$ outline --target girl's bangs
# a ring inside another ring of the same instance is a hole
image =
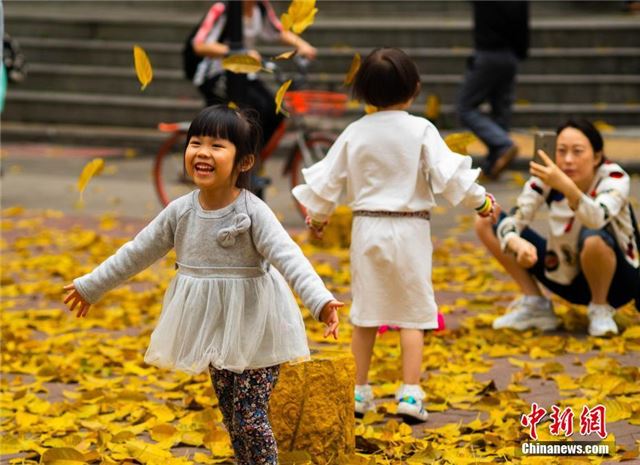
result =
[[[205,136],[219,138],[228,140],[237,146],[244,138],[242,134],[246,132],[246,128],[243,128],[245,121],[236,114],[235,110],[226,108],[226,112],[223,108],[211,108],[212,111],[202,111],[191,124],[189,131],[189,136]]]

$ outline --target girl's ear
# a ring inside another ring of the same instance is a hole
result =
[[[253,166],[255,162],[255,157],[252,153],[242,160],[239,167],[240,172],[246,172],[250,170]]]

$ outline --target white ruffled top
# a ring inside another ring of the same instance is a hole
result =
[[[145,356],[146,363],[196,374],[211,366],[236,372],[275,365],[289,361],[300,361],[310,359],[302,315],[285,278],[317,319],[323,306],[333,298],[299,248],[284,229],[268,206],[252,194],[243,190],[233,203],[219,210],[207,211],[199,205],[197,190],[174,201],[134,238],[90,273],[74,280],[75,287],[87,301],[94,303],[106,292],[145,268],[175,247],[177,258],[177,273],[166,291],[162,311]]]
[[[344,203],[357,210],[411,212],[431,210],[436,203],[433,195],[443,195],[453,206],[461,202],[472,208],[479,207],[484,202],[485,189],[476,183],[480,169],[471,169],[471,157],[452,153],[433,124],[424,118],[411,115],[405,111],[381,111],[364,116],[347,127],[336,141],[324,159],[303,171],[306,184],[296,186],[293,190],[294,196],[311,211],[313,218],[326,219],[338,203]]]

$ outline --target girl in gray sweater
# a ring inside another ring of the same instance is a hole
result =
[[[303,321],[297,304],[286,282],[292,286],[315,317],[326,324],[325,336],[332,335],[337,338],[338,318],[336,310],[344,304],[335,300],[300,249],[289,236],[268,206],[245,188],[257,151],[260,129],[246,113],[219,105],[206,108],[195,118],[188,131],[185,152],[186,173],[192,177],[198,189],[172,202],[131,241],[127,243],[90,273],[76,279],[64,288],[69,292],[64,301],[81,318],[103,294],[149,266],[175,247],[177,258],[177,272],[165,294],[162,311],[145,356],[146,363],[196,374],[209,368],[225,424],[230,434],[238,464],[277,464],[277,449],[267,416],[267,406],[282,363],[308,360],[310,356]]]

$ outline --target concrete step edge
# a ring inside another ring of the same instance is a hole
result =
[[[20,91],[14,90],[7,94],[7,102],[28,102],[68,104],[97,104],[115,106],[133,106],[153,108],[168,108],[192,110],[201,108],[201,100],[191,99],[180,99],[137,96],[126,96],[102,94],[88,94],[65,92],[31,91]],[[557,112],[569,113],[573,112],[580,113],[586,112],[603,113],[640,113],[640,103],[618,103],[614,104],[600,103],[527,103],[517,102],[514,106],[514,112],[544,113]],[[414,104],[411,108],[411,112],[418,114],[423,114],[423,104]],[[454,105],[444,103],[441,107],[443,113],[450,113],[454,112]],[[361,109],[348,109],[346,113],[354,113]]]
[[[520,84],[538,84],[542,85],[555,84],[636,84],[640,85],[640,75],[618,74],[592,74],[588,75],[558,74],[519,74],[517,79]],[[73,75],[90,77],[94,76],[129,77],[136,76],[133,67],[65,64],[35,63],[30,63],[28,71],[32,73],[69,76]],[[424,74],[420,76],[423,83],[461,83],[464,77],[459,74]],[[153,68],[154,77],[171,80],[185,81],[183,70],[174,68]],[[322,72],[308,74],[308,79],[313,82],[325,82],[338,83],[344,80],[345,73],[327,73]],[[273,79],[268,75],[264,75],[267,82]]]
[[[61,143],[88,145],[136,146],[145,148],[147,154],[153,155],[163,141],[167,139],[167,134],[154,129],[134,128],[114,126],[73,125],[63,124],[46,124],[5,121],[2,127],[2,137],[4,141],[19,142],[27,142],[50,141]],[[640,144],[640,127],[632,127],[628,128],[618,128],[605,134],[606,138],[625,137],[637,137]],[[615,154],[608,155],[622,166],[625,170],[631,173],[640,173],[640,159],[636,160],[628,157],[616,158]],[[528,170],[529,157],[520,155],[510,168],[524,171]],[[535,130],[527,128],[517,128],[512,131],[518,133],[531,134]],[[478,163],[482,161],[482,156],[473,156],[474,162]],[[462,128],[443,132],[443,136],[448,133],[462,131]],[[334,130],[340,131],[344,125],[336,126]]]
[[[52,10],[20,11],[5,11],[5,21],[9,23],[15,20],[45,20],[49,23],[68,24],[94,22],[124,26],[128,24],[161,25],[168,26],[192,26],[201,18],[202,14],[185,13],[181,15],[143,12],[130,11],[76,12],[71,11],[65,12]],[[448,31],[471,30],[472,23],[471,19],[447,18],[412,18],[387,16],[382,18],[361,17],[355,20],[351,18],[320,18],[311,26],[316,30],[357,30],[366,29],[389,30],[423,30],[427,29]],[[594,29],[613,28],[617,30],[637,30],[640,24],[640,19],[625,16],[621,15],[605,15],[581,17],[546,18],[532,19],[530,25],[532,30],[560,30],[567,31],[583,29]]]
[[[132,51],[133,41],[119,41],[95,39],[84,40],[29,37],[15,36],[21,45],[38,46],[45,48],[58,48],[67,50],[71,48],[94,50]],[[552,57],[561,56],[580,57],[597,55],[618,56],[640,56],[640,47],[574,47],[534,48],[529,49],[529,57]],[[403,47],[403,50],[413,57],[433,57],[468,56],[473,50],[469,47]],[[319,56],[351,57],[356,51],[364,55],[373,49],[370,47],[348,47],[317,47]],[[142,41],[137,44],[141,46],[148,52],[180,53],[184,44],[172,42],[148,42]],[[266,45],[261,47],[265,56],[274,55],[291,47]]]

